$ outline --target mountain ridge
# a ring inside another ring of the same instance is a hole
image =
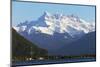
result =
[[[29,34],[33,31],[37,31],[41,33],[52,35],[56,32],[59,33],[66,33],[66,32],[73,36],[82,33],[80,32],[86,33],[91,32],[95,30],[95,25],[91,23],[87,22],[86,21],[81,19],[78,17],[73,15],[69,15],[57,14],[53,14],[53,15],[49,13],[45,12],[44,13],[42,16],[41,15],[37,21],[32,21],[30,22],[26,21],[23,23],[18,24],[16,27],[13,28],[20,32],[27,31],[28,34],[29,32]]]

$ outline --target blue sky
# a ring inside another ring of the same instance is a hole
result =
[[[28,21],[35,20],[39,18],[44,12],[45,11],[47,11],[52,14],[59,13],[61,13],[67,15],[73,14],[80,17],[81,18],[89,22],[94,22],[95,20],[95,7],[93,6],[84,6],[70,5],[55,4],[38,3],[24,2],[18,2],[14,1],[12,4],[12,26],[16,26],[18,24],[27,20]]]

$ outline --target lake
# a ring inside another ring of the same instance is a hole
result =
[[[14,62],[13,61],[12,66],[22,66],[33,65],[37,65],[50,64],[54,64],[65,63],[69,63],[82,62],[89,62],[96,61],[96,58],[83,58],[79,59],[70,59],[56,60],[35,60],[25,61],[21,62],[23,61],[19,62]]]

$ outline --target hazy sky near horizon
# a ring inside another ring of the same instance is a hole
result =
[[[69,15],[73,14],[89,22],[95,22],[95,7],[93,6],[87,6],[73,5],[69,5],[65,4],[67,5],[59,4],[55,4],[41,3],[26,2],[19,2],[13,1],[12,4],[12,26],[16,26],[16,25],[25,21],[29,21],[36,20],[45,12],[43,11],[46,11],[52,14],[58,13],[61,14]]]

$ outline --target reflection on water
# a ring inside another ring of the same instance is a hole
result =
[[[15,66],[19,66],[28,65],[32,65],[45,64],[52,64],[61,63],[65,63],[78,62],[85,62],[96,61],[96,58],[85,58],[77,59],[79,58],[75,59],[69,59],[57,60],[43,60],[41,57],[40,60],[35,60],[25,61],[21,62],[23,61],[19,62],[13,62],[12,65]]]

